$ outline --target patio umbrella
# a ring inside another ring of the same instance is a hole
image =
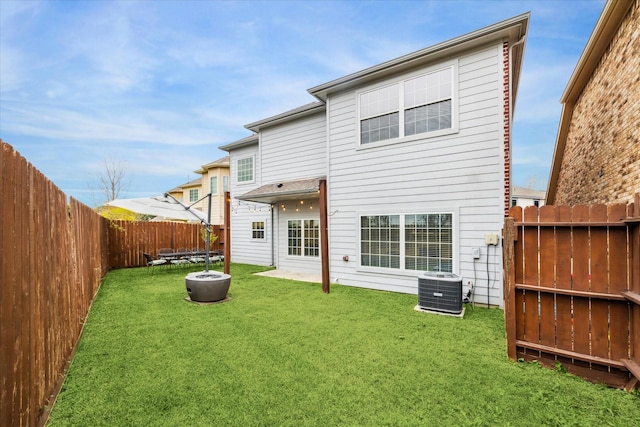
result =
[[[163,196],[154,196],[156,197],[124,199],[117,199],[107,203],[108,206],[120,207],[137,213],[162,217],[168,219],[193,221],[206,220],[206,214],[198,209],[192,208],[188,210],[174,200]]]

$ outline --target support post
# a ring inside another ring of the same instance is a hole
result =
[[[640,223],[634,221],[629,228],[630,248],[631,252],[630,256],[631,266],[630,277],[631,281],[630,286],[630,291],[636,294],[640,294]],[[636,367],[640,367],[640,304],[631,302],[630,346],[631,360]],[[634,194],[634,201],[629,210],[634,219],[640,218],[640,193]],[[628,387],[637,387],[637,382],[629,383]],[[638,371],[631,371],[639,381]]]
[[[321,255],[322,277],[322,290],[325,294],[330,292],[330,282],[329,259],[328,225],[327,202],[326,179],[321,179],[319,182],[319,193],[320,215],[320,235]]]
[[[231,223],[230,214],[231,210],[230,207],[231,201],[230,192],[224,192],[224,268],[223,272],[226,274],[230,274],[231,245],[231,231],[230,227]]]
[[[509,359],[516,360],[516,347],[515,294],[515,268],[514,261],[515,222],[513,217],[506,217],[504,224],[503,258],[504,272],[503,282],[505,326],[507,343],[507,354]]]

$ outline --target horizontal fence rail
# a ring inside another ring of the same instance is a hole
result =
[[[65,194],[6,143],[2,142],[0,152],[0,269],[1,273],[0,300],[0,426],[38,425],[46,415],[46,408],[61,384],[66,366],[71,357],[101,279],[107,271],[107,222],[88,207],[73,199],[68,200]]]
[[[200,224],[161,222],[137,222],[109,221],[75,199],[68,197],[8,144],[0,140],[0,278],[0,426],[32,426],[45,424],[51,404],[63,381],[66,368],[73,355],[85,321],[102,279],[109,268],[136,267],[145,265],[144,252],[154,255],[162,248],[204,249],[205,243]],[[222,251],[223,234],[220,226],[213,226],[213,233],[219,237],[211,243],[211,250]]]
[[[553,366],[559,363],[569,371],[595,382],[603,382],[613,386],[631,388],[637,386],[637,365],[640,354],[638,332],[640,328],[640,290],[638,216],[637,203],[628,205],[556,206],[513,208],[505,222],[504,238],[505,282],[505,318],[509,357],[537,360],[544,364]]]
[[[133,222],[116,220],[109,223],[109,267],[116,268],[138,267],[146,265],[143,253],[147,253],[153,256],[157,256],[159,249],[168,248],[175,250],[184,248],[190,251],[194,249],[205,250],[205,235],[202,224],[171,222]],[[223,248],[223,234],[221,225],[213,225],[210,250],[222,252]]]

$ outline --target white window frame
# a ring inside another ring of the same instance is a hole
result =
[[[320,256],[320,246],[319,223],[319,218],[291,218],[287,220],[287,256],[290,257],[301,258],[318,259]],[[291,240],[290,231],[290,222],[300,222],[300,229],[301,233],[299,237],[299,246],[294,247],[300,249],[300,254],[291,254],[290,238]],[[307,221],[313,221],[317,223],[317,227],[309,228],[307,226]],[[307,232],[311,230],[317,230],[317,238],[314,236],[308,236]],[[317,246],[308,246],[307,242],[311,240],[317,241]],[[309,250],[317,251],[316,255],[309,255]]]
[[[197,188],[195,189],[189,189],[189,202],[192,203],[198,201],[199,197],[199,192]]]
[[[218,177],[216,176],[211,176],[210,179],[210,193],[213,194],[218,194]]]
[[[357,270],[365,272],[370,272],[405,275],[415,276],[416,272],[428,271],[426,269],[414,270],[405,269],[406,261],[406,217],[412,215],[450,214],[452,223],[452,244],[451,248],[452,254],[451,265],[452,273],[458,273],[458,242],[459,238],[458,211],[456,208],[447,208],[445,209],[428,209],[418,212],[390,212],[386,211],[382,212],[369,212],[356,215],[358,239],[357,237]],[[371,216],[399,216],[399,231],[400,235],[399,246],[399,268],[372,266],[362,264],[362,218]]]
[[[229,176],[225,175],[223,175],[222,178],[222,191],[224,192],[228,192],[229,190]]]
[[[254,240],[265,240],[266,238],[266,221],[262,220],[256,220],[251,222],[251,239]],[[256,237],[256,233],[262,233],[262,237]],[[260,224],[263,226],[260,228],[255,226],[259,225]]]
[[[423,70],[406,75],[383,84],[364,88],[356,92],[356,141],[357,149],[366,149],[386,145],[436,137],[457,133],[459,124],[458,111],[459,100],[458,81],[458,62],[454,60]],[[428,104],[416,104],[405,108],[405,83],[414,79],[440,72],[447,69],[451,69],[451,127],[442,129],[405,136],[405,110]],[[381,90],[386,93],[389,89],[394,87],[398,89],[398,108],[384,108],[378,113],[383,115],[397,112],[399,116],[398,120],[399,128],[398,137],[372,142],[361,143],[361,121],[377,116],[373,114],[367,114],[369,111],[362,111],[361,99],[368,94]]]
[[[236,161],[236,182],[239,184],[247,184],[255,182],[255,156],[248,156],[240,158]],[[251,175],[250,179],[246,179],[240,180],[240,174],[241,170],[240,167],[240,163],[249,160],[251,161]]]

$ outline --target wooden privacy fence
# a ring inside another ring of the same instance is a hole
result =
[[[46,406],[61,384],[65,368],[69,361],[101,279],[107,271],[107,221],[88,207],[73,199],[68,201],[65,194],[6,143],[0,141],[0,340],[0,426],[38,425],[46,416]]]
[[[155,256],[160,248],[171,248],[175,250],[182,248],[204,250],[205,242],[202,232],[203,228],[200,224],[168,222],[145,222],[111,221],[109,229],[109,264],[110,268],[138,267],[146,264],[142,253],[148,253]],[[222,251],[223,239],[223,233],[220,225],[212,225],[212,232],[218,238],[211,243],[210,250]]]
[[[504,238],[504,278],[505,316],[508,356],[512,359],[538,360],[542,364],[553,366],[559,363],[570,372],[592,381],[629,389],[636,387],[640,371],[640,204],[636,194],[635,202],[629,205],[555,206],[512,208],[509,217],[505,219]]]

